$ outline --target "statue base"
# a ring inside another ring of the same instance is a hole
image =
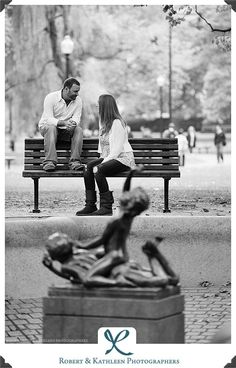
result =
[[[69,283],[63,286],[51,286],[48,291],[48,296],[44,298],[43,305],[44,310],[43,323],[43,343],[97,343],[98,328],[103,327],[132,327],[136,329],[137,337],[137,343],[146,343],[150,344],[163,343],[184,343],[184,298],[180,293],[180,286],[170,286],[164,289],[160,288],[101,288],[87,289],[81,286],[75,285]]]

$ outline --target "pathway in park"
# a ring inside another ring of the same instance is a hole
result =
[[[196,343],[211,343],[212,339],[219,331],[231,318],[230,314],[231,308],[231,299],[230,282],[218,287],[210,286],[195,288],[185,288],[182,290],[185,297],[185,343],[189,344]],[[6,300],[6,320],[5,343],[42,343],[42,298],[14,299],[10,298]]]

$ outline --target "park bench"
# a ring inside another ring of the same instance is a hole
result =
[[[176,178],[180,177],[177,139],[141,138],[132,138],[129,141],[133,149],[136,163],[143,165],[143,170],[136,173],[134,176],[139,177],[160,178],[164,178],[164,207],[163,212],[170,212],[169,207],[169,182],[172,177]],[[42,162],[44,158],[44,140],[41,138],[35,138],[33,139],[25,139],[25,149],[23,177],[32,178],[34,183],[34,208],[32,212],[39,213],[39,179],[50,177],[61,178],[74,177],[83,177],[83,171],[73,171],[68,169],[68,165],[70,154],[70,142],[58,142],[57,146],[58,162],[56,170],[52,172],[45,172],[42,168]],[[82,162],[86,163],[91,160],[99,157],[98,151],[98,139],[94,138],[83,138]],[[125,177],[128,172],[123,172],[113,177]]]

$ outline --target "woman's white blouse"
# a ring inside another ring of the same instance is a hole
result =
[[[123,127],[121,122],[118,118],[113,121],[112,127],[109,133],[109,141],[110,151],[109,155],[105,158],[105,161],[118,158],[119,155],[124,152],[131,152],[133,151],[131,146],[129,142],[128,141],[128,132],[126,126],[125,128]],[[99,140],[98,152],[102,153],[101,152],[101,147],[100,142]]]

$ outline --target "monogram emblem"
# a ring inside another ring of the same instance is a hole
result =
[[[134,353],[128,352],[129,353],[124,352],[117,347],[117,343],[125,339],[129,336],[129,331],[125,329],[125,330],[120,331],[115,337],[114,339],[111,332],[108,328],[104,333],[105,338],[110,342],[112,343],[112,344],[111,348],[107,350],[105,354],[109,354],[113,349],[114,347],[116,351],[123,355],[124,355],[128,356],[133,354]]]

